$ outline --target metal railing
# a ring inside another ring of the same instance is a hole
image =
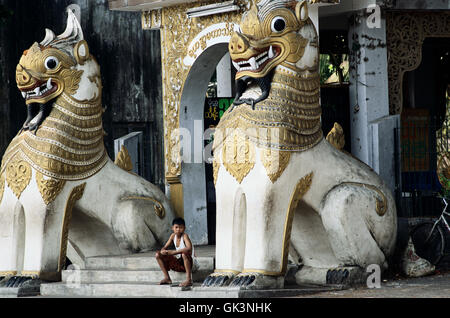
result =
[[[442,201],[438,197],[442,189],[437,172],[437,164],[439,157],[450,149],[449,145],[450,129],[450,121],[446,120],[441,124],[439,123],[434,124],[428,121],[408,120],[402,120],[402,124],[400,130],[396,129],[395,134],[400,136],[400,147],[396,147],[396,152],[401,151],[396,158],[399,158],[397,180],[397,199],[398,215],[402,217],[438,217],[443,208]]]

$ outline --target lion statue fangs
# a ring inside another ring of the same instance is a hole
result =
[[[22,129],[10,144],[3,157],[0,175],[0,276],[8,278],[31,277],[43,280],[60,280],[61,271],[64,267],[68,245],[76,258],[104,255],[120,255],[148,251],[156,248],[164,243],[170,235],[171,222],[175,215],[169,201],[158,187],[118,167],[107,156],[103,143],[100,67],[90,53],[80,25],[72,11],[68,10],[67,29],[59,37],[47,28],[45,40],[25,51],[17,67],[16,76],[17,83],[27,105],[28,117]]]
[[[232,36],[229,47],[233,64],[237,70],[237,101],[223,116],[216,130],[213,149],[217,205],[216,271],[204,280],[203,286],[239,286],[245,289],[266,289],[283,287],[289,256],[296,264],[300,255],[302,267],[295,276],[298,284],[334,284],[351,283],[363,280],[368,265],[375,264],[386,270],[388,257],[393,253],[396,237],[396,211],[395,202],[389,189],[376,173],[366,165],[331,145],[321,134],[318,66],[319,56],[317,31],[309,18],[307,1],[275,0],[262,0],[243,15],[241,30]]]

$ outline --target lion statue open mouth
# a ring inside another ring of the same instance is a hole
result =
[[[236,80],[237,93],[234,104],[223,116],[214,134],[214,173],[217,203],[216,271],[204,281],[204,286],[237,286],[250,289],[266,289],[283,287],[289,258],[295,265],[303,265],[296,275],[297,283],[340,284],[363,279],[368,265],[377,264],[383,269],[387,268],[387,259],[393,252],[396,236],[396,206],[391,192],[382,180],[369,167],[330,144],[341,145],[338,139],[343,133],[337,124],[328,141],[323,136],[321,121],[318,33],[309,15],[308,1],[274,0],[261,0],[243,16],[239,32],[235,32],[229,43],[230,56],[237,71]]]

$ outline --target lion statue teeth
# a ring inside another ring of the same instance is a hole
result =
[[[8,147],[3,157],[0,173],[0,276],[15,276],[38,277],[43,280],[59,280],[64,267],[69,244],[74,257],[83,259],[90,256],[127,254],[155,249],[168,239],[174,214],[170,203],[160,189],[143,179],[118,167],[108,157],[103,143],[102,108],[101,100],[102,86],[99,65],[90,53],[78,20],[72,10],[68,9],[67,29],[59,37],[47,28],[45,39],[40,43],[35,43],[24,52],[16,69],[16,80],[26,104],[28,116],[21,130]]]
[[[261,0],[243,15],[240,31],[233,34],[229,44],[230,55],[236,70],[236,97],[234,103],[223,116],[215,132],[213,149],[214,155],[213,162],[217,203],[216,271],[204,281],[204,286],[237,286],[248,289],[266,289],[283,287],[289,260],[298,265],[301,257],[303,267],[296,274],[296,283],[339,284],[362,280],[368,266],[374,264],[386,270],[388,257],[393,253],[396,237],[396,206],[391,192],[382,180],[368,166],[340,150],[343,146],[343,133],[337,125],[329,136],[330,143],[323,136],[321,122],[318,33],[309,15],[308,1],[274,0]]]

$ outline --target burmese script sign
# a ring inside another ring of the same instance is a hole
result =
[[[192,66],[195,61],[207,48],[219,43],[229,43],[230,39],[234,32],[238,30],[238,25],[231,23],[225,22],[227,23],[220,23],[212,25],[201,32],[193,39],[187,50],[187,55],[183,61],[184,65],[188,66]]]

